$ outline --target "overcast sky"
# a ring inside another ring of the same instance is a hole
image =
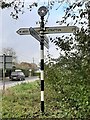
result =
[[[18,20],[11,19],[13,18],[10,15],[11,11],[14,11],[10,8],[6,9],[8,8],[2,10],[0,9],[0,26],[0,51],[1,49],[1,48],[5,48],[9,47],[13,48],[16,52],[18,57],[18,61],[20,62],[24,61],[32,63],[34,57],[35,64],[36,63],[38,64],[40,60],[40,47],[39,42],[30,35],[26,36],[19,35],[15,32],[19,29],[23,27],[24,28],[35,27],[39,27],[39,23],[37,26],[36,24],[40,19],[40,18],[37,12],[39,7],[43,5],[44,5],[48,4],[43,1],[45,0],[35,0],[40,2],[38,7],[33,9],[31,12],[27,8],[24,8],[25,12],[22,16],[21,13]],[[64,14],[64,10],[66,6],[66,4],[62,5],[56,12],[56,8],[59,6],[58,4],[54,6],[53,10],[50,11],[50,16],[46,25],[47,26],[58,26],[58,24],[56,24],[56,21],[61,19],[61,18]],[[54,45],[50,43],[50,47],[49,51],[52,56],[52,57],[57,58],[59,56],[59,52],[56,50]],[[26,0],[27,1],[26,3],[28,6],[29,1],[31,2],[31,0]],[[45,55],[47,54],[47,50],[45,48]],[[46,15],[45,20],[47,17]],[[49,34],[48,36],[50,36]]]

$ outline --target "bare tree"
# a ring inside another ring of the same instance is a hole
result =
[[[3,54],[12,56],[14,64],[17,60],[17,58],[15,50],[13,48],[7,47],[9,48],[3,48],[2,51]]]

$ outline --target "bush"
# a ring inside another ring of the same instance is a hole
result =
[[[40,73],[38,73],[34,72],[34,76],[39,76],[40,78]]]
[[[56,64],[51,67],[47,67],[45,71],[46,71],[45,74],[45,78],[46,76],[45,82],[49,84],[51,87],[52,85],[52,91],[55,91],[56,92],[55,101],[59,104],[57,105],[61,104],[60,109],[61,110],[64,117],[67,118],[90,118],[90,93],[89,95],[90,91],[90,85],[89,78],[87,81],[87,78],[80,73],[79,69],[76,70],[76,69],[71,70],[67,68],[62,67]]]

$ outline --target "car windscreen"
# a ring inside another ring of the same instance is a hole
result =
[[[11,75],[18,75],[18,73],[16,72],[12,72]]]
[[[12,72],[11,75],[24,75],[24,73],[22,72]]]

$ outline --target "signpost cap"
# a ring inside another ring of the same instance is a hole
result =
[[[43,6],[41,6],[38,10],[38,14],[42,17],[43,17],[47,14],[48,10],[47,7]]]

